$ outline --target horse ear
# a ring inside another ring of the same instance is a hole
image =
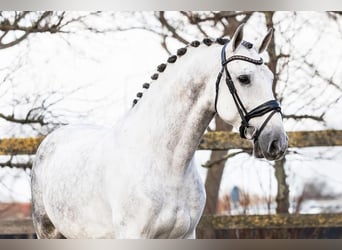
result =
[[[243,37],[243,30],[244,24],[240,24],[236,30],[231,40],[232,46],[233,51],[235,51],[238,46],[239,46],[242,41]]]
[[[267,48],[271,40],[273,33],[273,28],[270,28],[263,40],[260,46],[258,51],[259,53],[259,54],[265,51]]]

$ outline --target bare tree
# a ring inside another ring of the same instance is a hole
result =
[[[85,13],[44,11],[40,12],[30,11],[0,11],[0,48],[2,51],[29,41],[32,36],[39,36],[69,34],[74,34],[83,30],[100,33],[106,31],[96,26],[92,27],[88,19],[101,16],[100,12]],[[0,110],[0,118],[10,123],[22,125],[29,125],[40,134],[45,134],[51,131],[57,126],[63,125],[66,123],[58,114],[54,114],[51,108],[56,104],[62,101],[68,96],[79,90],[77,88],[66,93],[51,91],[47,93],[38,93],[34,96],[26,96],[20,99],[15,97],[11,100],[12,112],[8,113]],[[4,75],[0,82],[0,95],[3,96],[7,95],[11,88],[21,88],[24,83],[16,84],[15,79],[16,71],[24,65],[20,59],[15,65],[10,64],[2,70]],[[25,105],[32,106],[23,113],[16,114],[16,106]]]
[[[30,66],[26,60],[28,52],[32,46],[31,41],[36,38],[43,39],[57,36],[69,46],[72,48],[74,46],[69,38],[76,36],[86,36],[90,34],[100,34],[108,32],[110,30],[98,24],[98,20],[106,17],[108,13],[94,12],[76,12],[54,11],[0,11],[0,52],[9,51],[20,51],[14,61],[7,61],[3,60],[0,67],[0,122],[2,129],[2,136],[35,136],[46,135],[58,127],[67,124],[71,117],[79,117],[86,116],[87,112],[81,113],[77,113],[70,110],[60,109],[56,108],[59,104],[88,87],[88,86],[70,88],[66,90],[52,88],[43,92],[39,89],[33,94],[29,94],[19,90],[26,89],[35,80],[29,79],[24,82],[18,78],[19,71],[26,66],[30,71]],[[2,156],[0,162],[0,167],[10,167],[23,169],[30,168],[32,164],[32,157],[26,156]],[[4,127],[9,128],[5,131]],[[109,17],[113,16],[109,13]]]

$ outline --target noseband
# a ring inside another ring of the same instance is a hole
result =
[[[226,59],[226,47],[228,43],[225,43],[222,49],[221,54],[221,60],[222,68],[219,73],[217,77],[216,86],[215,109],[217,114],[217,105],[219,88],[219,84],[224,71],[226,75],[226,84],[233,98],[238,111],[242,121],[239,130],[241,138],[257,141],[258,138],[262,131],[275,113],[277,112],[281,113],[281,108],[279,102],[275,100],[271,100],[264,103],[251,110],[250,112],[247,112],[238,94],[233,81],[228,70],[227,65],[228,63],[236,60],[240,60],[259,65],[263,64],[262,57],[258,60],[247,57],[246,56],[238,55],[231,56],[230,58]],[[270,112],[271,112],[259,128],[250,125],[249,122],[252,118],[262,116]],[[251,44],[248,43],[248,47],[250,48]]]

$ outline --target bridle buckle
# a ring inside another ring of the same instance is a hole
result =
[[[240,137],[246,139],[251,140],[255,139],[256,136],[258,131],[257,127],[249,125],[248,123],[246,124],[244,124],[243,121],[239,129],[240,135]]]
[[[255,137],[257,133],[257,128],[253,126],[246,126],[244,129],[244,137],[249,140],[253,140]]]

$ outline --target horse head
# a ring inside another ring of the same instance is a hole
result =
[[[221,56],[221,60],[222,68],[217,79],[215,107],[217,113],[224,121],[239,129],[241,137],[251,140],[254,145],[254,155],[258,158],[265,158],[269,160],[277,160],[281,158],[286,151],[288,144],[288,138],[285,132],[283,124],[280,105],[274,98],[272,87],[274,77],[272,72],[263,62],[260,55],[268,46],[272,38],[273,30],[269,30],[258,48],[254,48],[252,44],[243,40],[243,25],[240,24],[230,42],[226,43],[222,49]]]

